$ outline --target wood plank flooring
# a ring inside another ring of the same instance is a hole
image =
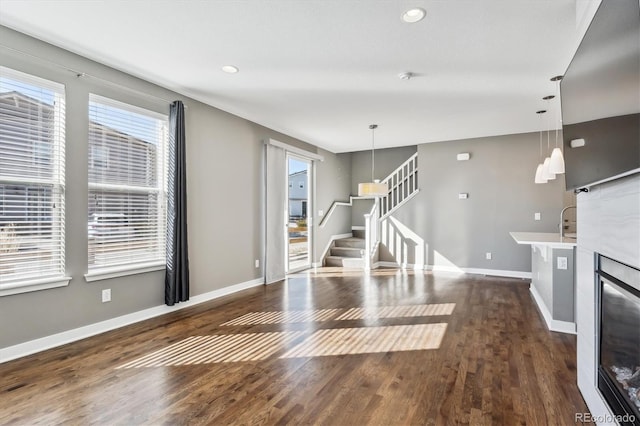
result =
[[[415,425],[573,425],[575,413],[588,412],[576,385],[575,336],[548,332],[531,298],[526,281],[491,277],[382,270],[369,274],[328,269],[313,273],[301,273],[275,285],[250,289],[243,292],[0,365],[0,424],[153,425],[297,424],[350,425]]]

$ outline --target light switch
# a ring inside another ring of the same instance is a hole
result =
[[[557,269],[562,270],[567,270],[568,268],[568,266],[567,257],[558,257],[557,260]]]

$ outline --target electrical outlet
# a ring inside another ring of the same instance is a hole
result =
[[[562,270],[567,270],[568,268],[568,264],[567,257],[558,257],[557,260],[557,269]]]
[[[490,252],[486,252],[486,260],[491,260],[492,258],[492,253]]]
[[[111,289],[103,289],[102,292],[102,303],[110,302],[111,300]]]
[[[537,213],[534,213],[534,220],[536,221],[540,221],[541,219],[541,214],[539,212],[535,212]]]
[[[259,268],[260,264],[260,263],[259,259],[256,259],[254,263],[255,263],[255,268]]]

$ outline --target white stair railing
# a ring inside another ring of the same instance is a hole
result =
[[[348,201],[334,201],[330,207],[328,211],[322,218],[319,224],[319,228],[324,228],[329,221],[329,219],[335,211],[337,207],[341,206],[352,207],[353,205],[353,200],[364,199],[369,199],[369,197],[350,196]]]
[[[364,268],[367,270],[371,269],[372,264],[372,260],[375,255],[379,241],[380,230],[379,209],[380,204],[379,199],[375,199],[374,204],[370,212],[370,213],[364,215],[365,221],[365,243],[364,264]]]
[[[381,198],[380,215],[380,219],[389,215],[407,201],[418,192],[418,157],[417,152],[395,170],[386,178],[382,182],[387,184],[389,189],[387,196]]]
[[[364,261],[366,270],[371,269],[379,245],[381,232],[381,224],[382,220],[390,215],[411,198],[419,191],[418,186],[418,159],[417,152],[407,160],[381,182],[388,184],[388,195],[374,200],[374,204],[370,213],[364,215],[365,219],[365,252]]]

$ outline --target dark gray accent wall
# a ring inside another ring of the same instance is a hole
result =
[[[168,113],[168,103],[145,95],[155,96],[168,100],[182,100],[186,106],[189,232],[192,297],[208,292],[263,277],[263,268],[254,268],[254,259],[262,259],[263,243],[262,195],[263,187],[262,160],[264,139],[272,138],[314,152],[318,148],[264,127],[14,31],[0,26],[2,44],[29,54],[25,55],[0,46],[0,65],[66,84],[66,273],[73,278],[67,287],[0,297],[0,348],[9,346],[164,304],[164,271],[153,272],[87,283],[83,276],[87,271],[87,161],[88,95],[93,93],[162,113]],[[349,156],[338,156],[324,151],[326,166],[319,166],[320,175],[332,176],[334,164],[344,175],[342,184],[324,187],[325,179],[318,181],[317,189],[323,200],[343,197],[351,182]],[[51,62],[115,83],[107,84],[91,77],[78,77]],[[112,290],[112,302],[101,304],[101,290],[107,288]]]
[[[409,146],[404,147],[381,149],[375,150],[375,178],[382,180],[385,178],[417,151],[417,146]],[[351,186],[351,194],[355,196],[358,194],[358,183],[371,182],[371,162],[372,158],[371,151],[365,151],[353,152],[351,158],[352,181]],[[364,214],[369,213],[373,205],[371,200],[355,200],[352,210],[352,226],[364,226]]]
[[[566,187],[572,189],[587,186],[592,183],[605,180],[614,176],[640,168],[640,114],[630,114],[626,115],[606,118],[564,126],[564,156],[566,164]],[[570,148],[571,140],[585,138],[585,146],[577,148]]]
[[[530,247],[517,245],[509,235],[509,231],[557,232],[564,195],[563,179],[556,179],[550,183],[539,185],[534,184],[535,169],[539,161],[539,135],[535,133],[521,134],[424,144],[418,146],[419,193],[391,216],[419,238],[425,247],[423,262],[428,265],[452,266],[467,268],[531,272]],[[380,259],[420,264],[420,259],[389,258],[388,255]],[[470,152],[471,158],[467,161],[456,161],[456,154]],[[467,200],[458,199],[458,193],[470,194]],[[535,212],[541,213],[541,221],[534,221]],[[491,261],[484,258],[487,251],[492,253]],[[416,241],[409,241],[409,246],[416,245]],[[394,228],[403,228],[395,223]]]

